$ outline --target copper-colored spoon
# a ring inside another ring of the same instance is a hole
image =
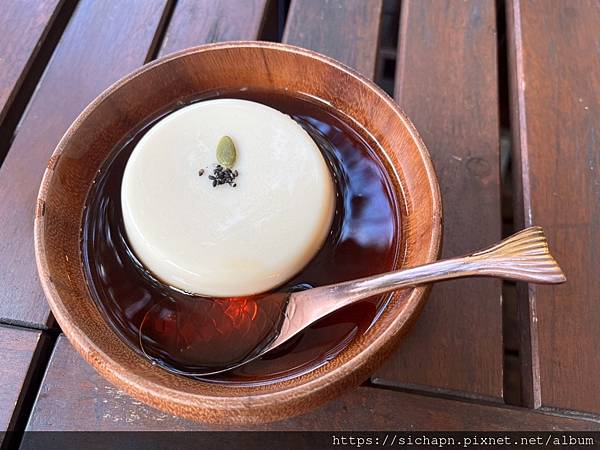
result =
[[[565,282],[566,278],[557,263],[549,252],[547,241],[541,227],[531,227],[519,232],[487,249],[465,256],[442,260],[428,264],[364,278],[305,290],[288,294],[287,302],[282,302],[283,311],[282,318],[278,323],[278,333],[273,333],[270,342],[256,342],[254,349],[247,357],[224,368],[200,373],[185,373],[186,375],[203,376],[228,371],[251,361],[281,345],[318,320],[339,309],[366,298],[403,288],[463,277],[484,276],[547,284],[555,284]]]

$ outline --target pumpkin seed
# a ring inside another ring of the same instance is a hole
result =
[[[228,136],[223,136],[220,140],[217,146],[216,152],[217,160],[223,167],[229,168],[233,166],[236,160],[236,148],[234,144],[232,139]]]

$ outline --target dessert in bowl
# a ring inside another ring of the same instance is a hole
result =
[[[372,298],[326,317],[277,350],[233,371],[206,377],[192,377],[199,353],[206,355],[204,318],[227,317],[218,330],[243,329],[247,321],[269,319],[260,297],[263,292],[333,283],[434,261],[440,248],[441,218],[439,191],[427,151],[410,122],[386,94],[351,69],[314,52],[280,44],[241,42],[204,46],[175,54],[141,68],[105,91],[81,114],[58,145],[43,179],[36,214],[36,252],[41,279],[54,315],[72,344],[103,376],[134,396],[158,408],[193,419],[212,422],[247,423],[275,420],[304,412],[364,380],[392,350],[424,304],[427,288],[410,289]],[[237,154],[231,168],[219,166],[218,146],[225,136],[233,143]]]

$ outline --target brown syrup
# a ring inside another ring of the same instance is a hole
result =
[[[188,375],[226,366],[234,361],[257,354],[277,335],[286,301],[286,295],[272,294],[240,298],[216,299],[193,296],[160,283],[137,260],[127,241],[121,213],[120,193],[122,176],[128,158],[138,141],[152,125],[169,113],[192,102],[212,98],[240,98],[261,102],[290,115],[306,129],[322,150],[335,176],[337,193],[336,213],[330,234],[320,251],[302,271],[280,288],[280,292],[349,280],[391,270],[396,264],[400,243],[399,215],[391,184],[383,164],[368,142],[345,119],[317,100],[281,93],[253,91],[237,91],[208,95],[175,105],[166,112],[151,119],[132,133],[112,154],[105,163],[89,193],[83,223],[82,246],[84,266],[90,291],[98,307],[113,329],[134,349],[170,371]],[[319,321],[283,345],[250,363],[228,372],[200,378],[206,381],[249,384],[273,382],[300,375],[327,362],[346,347],[351,340],[368,329],[387,300],[388,296],[377,296],[348,307]],[[200,176],[197,182],[209,182]]]

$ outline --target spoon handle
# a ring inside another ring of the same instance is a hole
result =
[[[484,250],[466,256],[443,260],[428,264],[364,278],[316,288],[294,293],[291,297],[292,307],[303,315],[306,321],[310,317],[319,318],[344,306],[365,298],[406,287],[420,285],[450,279],[475,276],[485,276],[547,284],[554,284],[566,281],[564,274],[550,253],[545,235],[541,227],[532,227],[521,231],[506,239]]]

